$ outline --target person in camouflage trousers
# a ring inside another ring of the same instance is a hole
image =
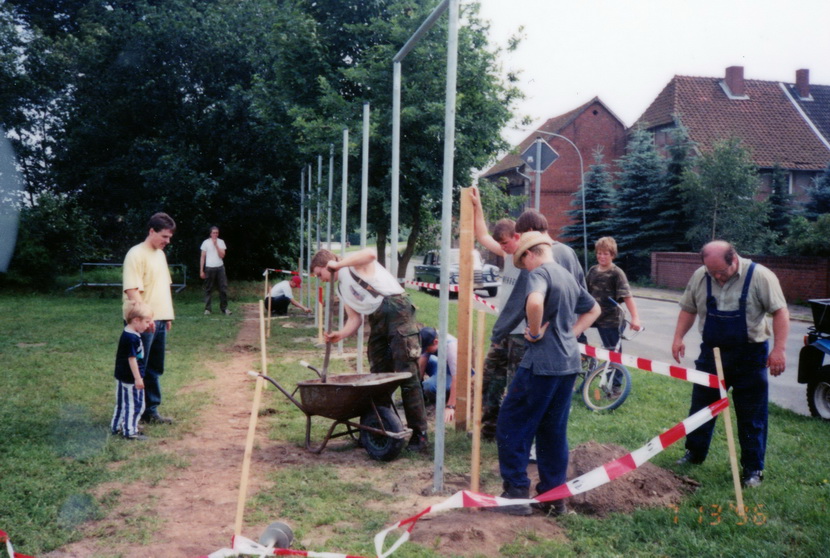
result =
[[[371,373],[398,372],[410,372],[410,378],[401,383],[401,393],[407,425],[414,431],[408,447],[412,451],[425,451],[428,447],[427,429],[428,425],[422,388],[418,374],[417,360],[421,354],[419,330],[415,322],[415,308],[399,283],[384,267],[377,263],[377,255],[373,249],[364,249],[348,255],[341,260],[328,250],[321,250],[313,257],[310,267],[312,275],[318,277],[324,282],[337,281],[337,290],[347,317],[342,329],[324,334],[327,343],[336,343],[357,333],[365,315],[370,328],[367,350]]]

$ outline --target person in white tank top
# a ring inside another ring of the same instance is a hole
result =
[[[311,274],[325,282],[338,282],[338,292],[346,314],[346,321],[341,330],[325,333],[326,343],[335,343],[356,334],[366,315],[370,330],[367,347],[371,373],[396,372],[409,372],[412,376],[401,384],[401,392],[407,424],[414,432],[408,447],[415,452],[428,449],[427,422],[422,388],[417,373],[417,360],[421,353],[419,334],[415,321],[415,309],[399,282],[377,260],[376,251],[366,248],[348,255],[341,260],[329,250],[321,250],[313,257],[310,267]]]

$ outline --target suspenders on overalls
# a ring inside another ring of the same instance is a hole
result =
[[[747,298],[750,285],[756,264],[752,262],[749,267],[742,289],[738,310],[729,311],[717,310],[717,299],[712,295],[711,276],[706,275],[707,297],[706,301],[707,313],[702,336],[704,344],[710,347],[733,347],[748,343],[748,331],[746,319]]]

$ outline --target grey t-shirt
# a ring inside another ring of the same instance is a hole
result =
[[[511,333],[522,334],[524,330],[526,290],[528,271],[516,268],[512,264],[512,256],[507,255],[502,290],[507,282],[512,280],[512,290],[506,300],[499,308],[499,316],[492,330],[491,339],[492,343],[498,343]],[[554,260],[571,274],[579,285],[587,289],[584,272],[573,249],[567,245],[559,242],[554,242],[552,249]],[[511,268],[516,273],[514,278],[509,279],[509,272]]]
[[[534,343],[528,343],[528,347],[520,366],[531,369],[534,375],[566,375],[578,373],[581,369],[580,354],[577,341],[572,329],[578,315],[590,311],[596,302],[586,289],[578,284],[571,273],[557,263],[546,263],[529,272],[526,295],[537,292],[542,294],[545,298],[542,323],[550,322],[543,338]]]

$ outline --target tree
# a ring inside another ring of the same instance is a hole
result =
[[[617,174],[614,215],[611,221],[620,254],[621,265],[630,277],[635,278],[648,275],[650,269],[649,258],[649,246],[642,226],[654,217],[650,212],[650,199],[663,188],[663,183],[665,163],[656,150],[653,139],[653,134],[643,129],[637,129],[632,134],[627,145],[627,153],[617,161],[621,171]]]
[[[789,230],[790,221],[792,217],[792,197],[789,193],[789,182],[786,174],[780,166],[776,164],[771,175],[770,194],[768,199],[769,213],[768,227],[775,237],[777,247],[783,245]]]
[[[582,257],[583,218],[582,203],[584,187],[585,210],[584,214],[587,232],[587,243],[589,250],[600,237],[612,235],[611,219],[613,215],[613,209],[614,193],[611,174],[608,170],[608,165],[602,162],[604,156],[600,148],[593,152],[594,163],[589,166],[589,170],[585,174],[583,186],[574,193],[570,204],[574,209],[568,211],[568,215],[575,221],[563,228],[563,236],[571,239],[570,243]]]
[[[716,239],[730,240],[741,252],[760,253],[770,244],[771,236],[765,225],[767,221],[767,206],[755,200],[759,179],[749,151],[741,144],[741,140],[735,137],[714,143],[712,151],[704,153],[698,160],[695,171],[688,170],[681,185],[690,213],[695,220],[687,235],[693,249],[698,249],[707,242]]]
[[[678,125],[669,134],[670,141],[666,147],[668,155],[662,187],[654,191],[649,201],[649,219],[643,223],[643,242],[648,252],[665,251],[685,251],[690,248],[685,233],[691,225],[679,188],[684,174],[692,165],[694,144],[690,139],[686,127],[676,118]]]
[[[338,70],[322,81],[316,110],[306,108],[296,114],[302,134],[310,138],[309,149],[321,149],[332,129],[339,129],[346,122],[356,123],[348,127],[357,131],[361,104],[368,101],[372,109],[370,160],[369,227],[377,239],[379,257],[383,258],[390,227],[390,202],[387,185],[391,183],[391,110],[392,58],[418,28],[432,9],[431,5],[394,0],[370,2],[343,2],[339,0],[317,1],[312,11],[321,23],[321,33],[337,35],[323,41],[337,46],[338,55],[330,60]],[[429,217],[441,214],[447,22],[443,16],[428,34],[424,36],[402,65],[401,153],[399,219],[401,225],[410,228],[407,244],[401,255],[398,269],[403,273],[421,234],[429,226]],[[457,200],[458,188],[472,184],[472,169],[485,167],[492,155],[507,147],[500,137],[500,130],[511,118],[510,106],[520,94],[512,84],[504,84],[498,76],[497,52],[490,49],[487,40],[488,25],[477,17],[477,3],[470,3],[463,11],[464,26],[459,30],[455,152],[453,185]],[[359,176],[354,175],[352,191],[357,191]]]
[[[814,221],[820,216],[824,214],[830,213],[830,163],[823,173],[814,179],[814,185],[807,190],[810,198],[805,207],[805,216],[810,220]]]

